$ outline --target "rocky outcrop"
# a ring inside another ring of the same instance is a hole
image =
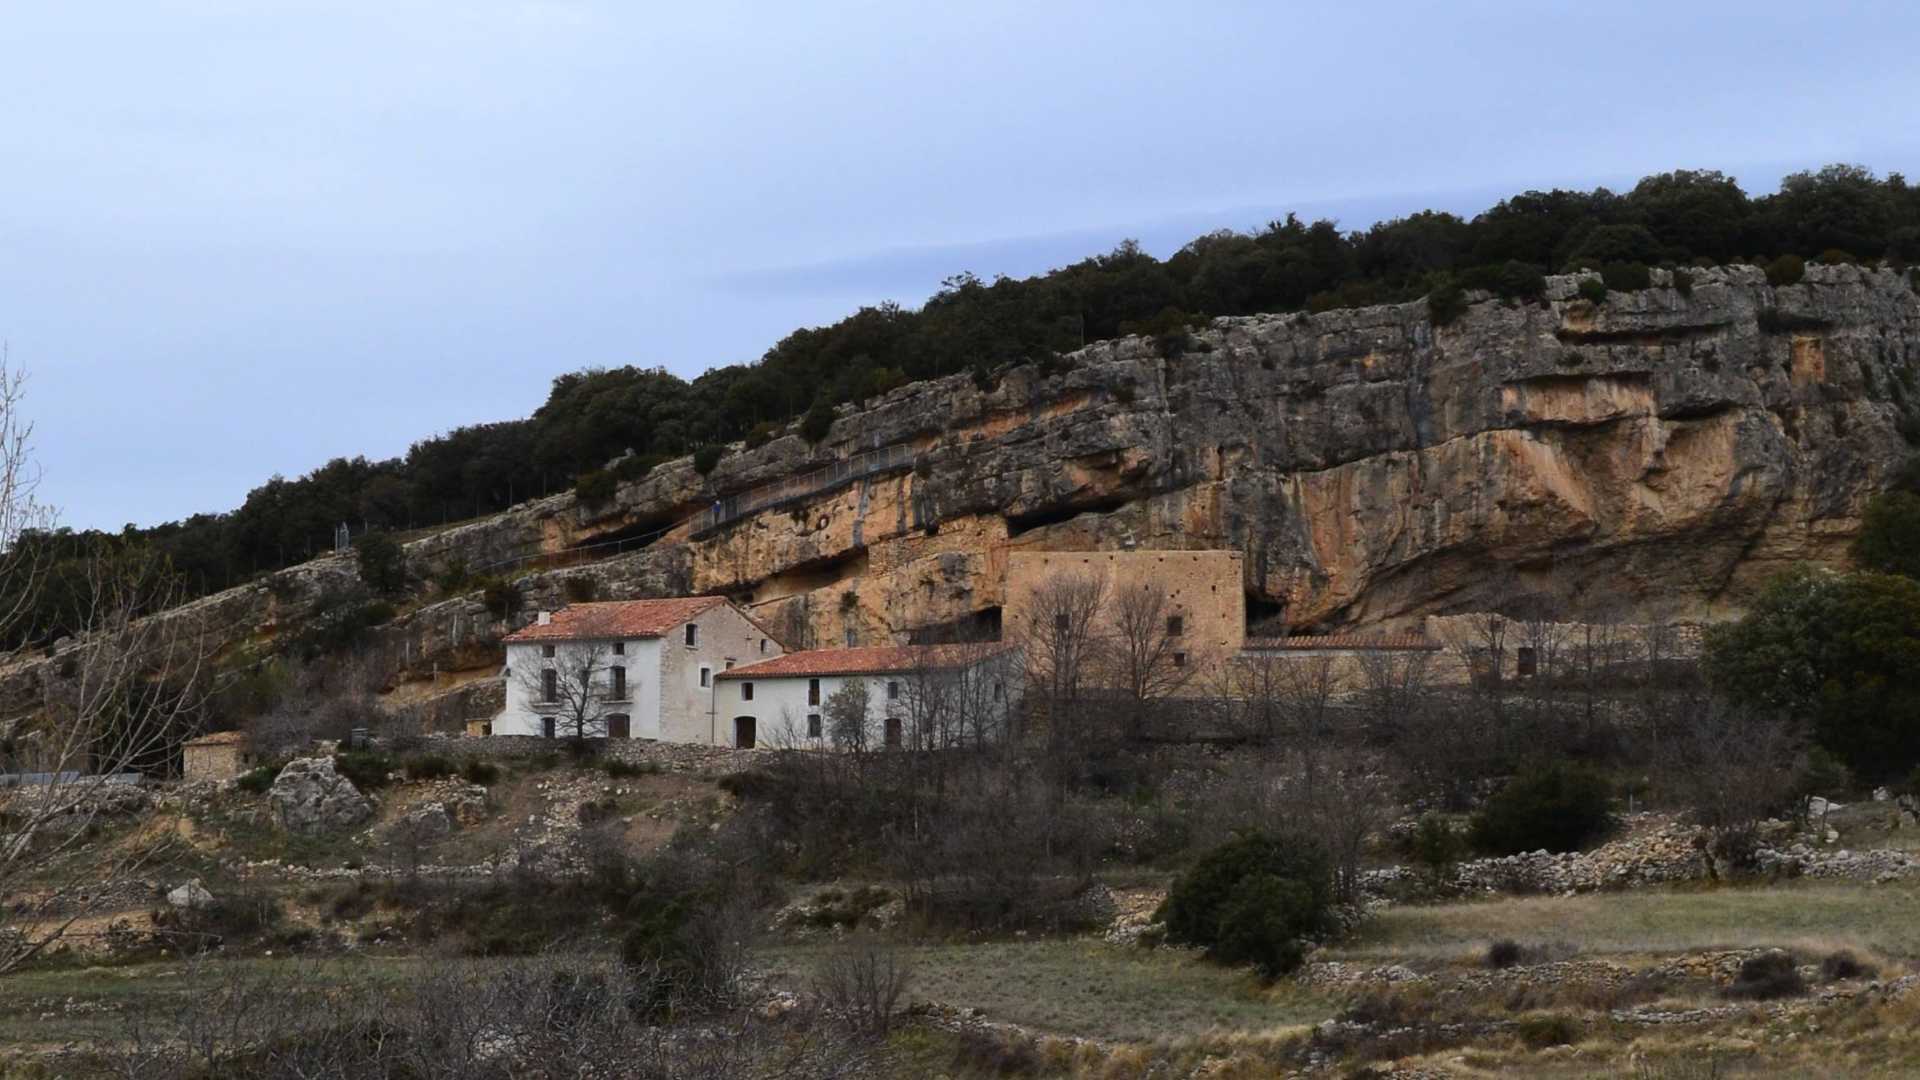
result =
[[[364,822],[374,814],[374,806],[347,777],[338,774],[330,756],[291,760],[278,774],[269,792],[269,799],[275,822],[289,832],[311,836],[330,834],[350,829]]]
[[[1803,283],[1775,289],[1751,266],[1699,271],[1685,296],[1656,272],[1656,287],[1593,304],[1576,297],[1577,277],[1556,277],[1538,304],[1480,298],[1456,324],[1436,329],[1421,303],[1297,315],[1215,319],[1175,358],[1140,337],[1100,343],[1071,356],[1064,372],[1016,367],[986,389],[963,377],[912,384],[840,417],[827,444],[809,448],[796,434],[727,458],[705,479],[683,462],[663,467],[592,512],[562,496],[416,546],[412,555],[429,563],[454,551],[550,553],[672,521],[720,497],[805,473],[836,457],[877,447],[911,446],[914,464],[786,501],[700,536],[683,527],[604,565],[612,592],[726,591],[797,642],[869,638],[994,609],[1005,552],[1017,549],[1226,548],[1245,552],[1250,601],[1302,624],[1361,625],[1492,606],[1516,590],[1551,592],[1578,614],[1726,614],[1769,572],[1798,560],[1841,561],[1864,502],[1906,455],[1920,342],[1920,299],[1901,273],[1816,265]]]

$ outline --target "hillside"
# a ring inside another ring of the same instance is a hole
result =
[[[1570,616],[1725,615],[1764,576],[1797,560],[1841,562],[1863,503],[1908,455],[1920,338],[1920,298],[1902,272],[1813,265],[1801,283],[1775,288],[1752,266],[1697,271],[1688,296],[1656,270],[1654,287],[1593,302],[1577,297],[1578,277],[1550,277],[1543,300],[1515,303],[1476,293],[1463,317],[1438,329],[1423,302],[1308,314],[1217,319],[1180,341],[1136,336],[1089,346],[1049,369],[1026,365],[911,384],[839,414],[817,446],[794,432],[726,455],[703,477],[689,458],[661,465],[595,507],[563,493],[408,544],[415,592],[377,635],[396,680],[489,665],[503,624],[479,591],[486,578],[515,582],[529,611],[588,593],[609,598],[720,592],[739,600],[797,644],[884,640],[919,628],[996,618],[1005,554],[1012,549],[1225,548],[1244,552],[1249,615],[1322,628],[1376,626],[1423,615],[1489,609],[1523,590],[1556,596]],[[171,616],[203,619],[231,662],[284,649],[354,581],[353,559],[331,556],[195,603]],[[41,660],[21,657],[0,685],[15,708],[35,696]],[[870,474],[807,478],[856,453],[879,458]],[[714,503],[741,516],[709,528]]]

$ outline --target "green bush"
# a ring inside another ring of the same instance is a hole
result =
[[[1783,255],[1769,263],[1765,269],[1766,278],[1769,284],[1777,287],[1795,284],[1803,279],[1805,271],[1805,261],[1797,255]]]
[[[454,766],[446,757],[436,754],[420,754],[408,757],[403,764],[403,770],[408,780],[417,781],[439,779],[453,774],[455,770]]]
[[[353,782],[355,786],[363,791],[385,787],[389,781],[389,773],[394,770],[394,761],[387,755],[377,751],[351,751],[334,755],[335,771]]]
[[[236,782],[238,789],[256,794],[263,794],[269,790],[281,769],[281,764],[265,764],[255,768],[240,776]]]
[[[605,470],[595,470],[583,474],[577,478],[573,490],[577,501],[587,507],[598,507],[612,500],[617,495],[618,481],[613,474]]]
[[[472,581],[467,561],[463,557],[455,556],[450,558],[445,567],[436,575],[435,584],[443,595],[454,595],[463,591]]]
[[[1854,264],[1858,261],[1851,253],[1835,248],[1830,248],[1821,252],[1814,261],[1827,265],[1849,265]]]
[[[1803,994],[1806,990],[1805,982],[1799,974],[1792,956],[1785,952],[1775,950],[1743,961],[1735,978],[1725,991],[1725,996],[1738,1000],[1771,1000]]]
[[[697,473],[703,476],[710,474],[717,465],[725,453],[725,448],[719,444],[707,444],[697,448],[693,455],[693,464]]]
[[[632,483],[644,478],[663,460],[659,455],[644,454],[628,454],[621,457],[612,467],[612,471],[617,480],[623,483]]]
[[[1685,268],[1675,268],[1671,273],[1671,285],[1682,297],[1690,297],[1693,291],[1694,279],[1693,274]]]
[[[491,786],[500,780],[500,769],[494,764],[476,759],[470,759],[463,766],[461,770],[462,777],[469,782],[483,786]]]
[[[1579,297],[1597,306],[1606,302],[1609,290],[1604,280],[1598,277],[1586,277],[1581,280],[1577,288],[1577,293]]]
[[[823,441],[830,433],[835,417],[835,411],[832,403],[825,397],[816,398],[802,419],[800,432],[809,444],[817,444]]]
[[[757,449],[767,444],[782,433],[784,427],[780,424],[772,421],[765,421],[754,426],[747,434],[745,438],[745,447],[750,450]]]
[[[1530,1048],[1543,1049],[1548,1047],[1569,1045],[1577,1041],[1581,1034],[1581,1026],[1574,1020],[1564,1015],[1537,1015],[1523,1018],[1516,1023],[1515,1030],[1521,1041]]]
[[[1888,491],[1875,496],[1868,502],[1852,545],[1852,554],[1859,565],[1868,569],[1920,579],[1920,496],[1904,491]]]
[[[354,545],[361,579],[376,593],[393,594],[405,590],[407,579],[404,552],[399,544],[389,533],[373,532],[365,535]]]
[[[1406,841],[1406,854],[1411,861],[1422,868],[1431,883],[1437,886],[1446,880],[1449,872],[1462,853],[1465,845],[1460,836],[1445,819],[1436,814],[1425,814],[1419,821]]]
[[[591,603],[598,597],[598,583],[594,578],[583,576],[570,576],[563,581],[562,592],[569,603]]]
[[[1535,300],[1544,294],[1546,287],[1546,275],[1537,265],[1516,260],[1509,260],[1504,263],[1474,267],[1460,272],[1455,278],[1463,289],[1483,289],[1509,300]]]
[[[1427,297],[1429,317],[1433,327],[1443,327],[1449,325],[1465,314],[1469,307],[1464,291],[1456,284],[1449,282],[1435,287]]]
[[[1644,290],[1652,286],[1651,270],[1646,264],[1638,262],[1618,262],[1606,264],[1601,270],[1602,278],[1609,291],[1630,292]]]
[[[658,767],[650,764],[633,763],[609,756],[599,760],[599,767],[610,778],[620,779],[633,778],[653,774],[659,771]]]
[[[1516,776],[1488,800],[1474,817],[1469,835],[1474,847],[1490,855],[1507,855],[1538,850],[1562,852],[1577,851],[1603,835],[1611,824],[1609,785],[1604,777],[1591,771],[1560,763]]]
[[[1331,928],[1333,885],[1329,861],[1320,849],[1300,841],[1263,834],[1247,834],[1212,849],[1176,881],[1155,917],[1167,925],[1167,941],[1203,947],[1211,958],[1224,963],[1251,963],[1270,978],[1298,967],[1306,939]]]

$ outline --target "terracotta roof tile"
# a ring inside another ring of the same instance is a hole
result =
[[[538,641],[661,637],[708,610],[727,603],[723,597],[703,596],[661,599],[580,603],[571,604],[553,613],[549,623],[529,625],[505,637],[507,643]]]
[[[727,679],[880,674],[925,668],[946,669],[962,667],[1013,650],[1012,644],[993,643],[862,647],[815,650],[796,652],[716,673],[715,677]]]
[[[1286,637],[1246,638],[1243,651],[1350,650],[1378,651],[1383,650],[1437,650],[1442,647],[1439,643],[1419,633],[1388,634],[1291,635]]]

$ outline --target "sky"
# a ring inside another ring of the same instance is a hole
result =
[[[532,0],[0,1],[0,340],[28,382],[42,495],[73,526],[115,529],[232,508],[272,474],[299,475],[337,456],[387,457],[452,426],[528,415],[556,375],[588,366],[659,365],[684,375],[757,358],[784,334],[886,299],[917,306],[950,273],[1031,275],[1136,238],[1162,256],[1204,230],[1255,227],[1292,209],[1353,228],[1427,207],[1470,213],[1526,188],[1614,186],[1672,168],[1719,168],[1764,194],[1787,172],[1840,160],[1919,175],[1920,6],[1903,3],[1387,3],[767,3]]]

